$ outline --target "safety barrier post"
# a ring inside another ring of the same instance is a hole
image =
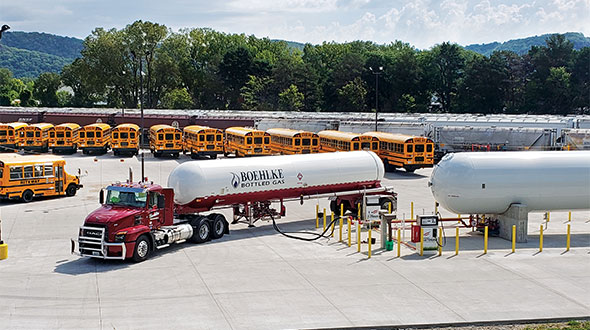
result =
[[[438,234],[438,256],[442,256],[442,230],[443,230],[442,227],[439,227],[439,233],[441,233],[439,236]]]
[[[459,227],[456,227],[456,233],[455,250],[455,255],[458,255],[459,251]]]
[[[569,223],[567,226],[566,247],[566,251],[569,251],[570,249],[571,237],[570,232],[571,226]]]
[[[7,259],[8,255],[8,251],[7,244],[4,243],[2,239],[2,221],[0,218],[0,260],[2,260]]]
[[[359,203],[357,204],[358,210],[358,219],[360,222],[361,218],[361,203]]]
[[[435,206],[434,210],[435,212],[434,213],[435,215],[438,214],[438,204],[435,200]]]
[[[361,225],[359,220],[357,223],[357,228],[356,232],[357,236],[357,252],[361,253]]]
[[[332,233],[332,237],[335,237],[335,229],[334,231],[335,227],[334,216],[334,212],[331,212],[331,225],[330,225]]]
[[[515,251],[516,235],[516,225],[513,225],[512,228],[512,253],[516,252]]]
[[[325,232],[326,228],[326,210],[324,207],[323,212],[323,229]]]
[[[372,236],[371,231],[372,233],[372,229],[373,228],[369,227],[368,236],[368,256],[369,260],[371,258],[372,246]]]
[[[414,220],[414,202],[411,202],[411,218],[409,219]]]
[[[550,222],[550,212],[547,212],[547,221],[545,222]]]
[[[419,255],[422,256],[423,256],[423,241],[424,243],[423,237],[424,231],[423,233],[423,229],[424,228],[420,227],[420,248]]]
[[[343,219],[341,216],[339,219],[339,242],[342,242],[343,223]]]
[[[319,206],[320,205],[316,204],[316,229],[319,228]]]
[[[347,222],[348,230],[348,247],[351,247],[351,218],[349,217]]]
[[[484,229],[484,254],[487,254],[488,246],[488,226],[486,225]]]
[[[570,210],[568,213],[568,222],[571,222],[571,217],[572,213]]]
[[[461,220],[461,214],[458,214],[457,217],[459,218],[458,222],[460,225],[461,221],[460,218]]]
[[[543,225],[541,225],[540,228],[539,246],[539,252],[542,252],[543,248]]]
[[[400,257],[401,253],[401,230],[399,227],[397,230],[397,241],[398,239],[397,246],[397,257]]]
[[[391,214],[392,212],[392,203],[390,203],[392,202],[388,203],[388,213]]]
[[[340,217],[344,217],[344,203],[341,203],[340,206]]]

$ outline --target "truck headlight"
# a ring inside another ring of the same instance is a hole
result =
[[[122,231],[115,234],[115,242],[124,242],[125,238],[125,236],[127,233],[126,231]]]

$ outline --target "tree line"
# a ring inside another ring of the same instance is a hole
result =
[[[399,40],[386,45],[363,41],[340,43],[306,44],[302,51],[288,46],[286,42],[238,34],[228,34],[205,28],[187,29],[172,33],[166,26],[150,22],[137,21],[120,30],[97,28],[85,39],[81,56],[63,68],[61,74],[43,73],[36,80],[24,81],[11,77],[10,71],[0,69],[0,104],[11,104],[53,106],[135,108],[142,102],[145,108],[174,108],[224,109],[357,112],[374,111],[378,101],[378,112],[412,112],[570,114],[590,113],[590,46],[576,51],[571,43],[561,34],[550,35],[544,46],[534,46],[522,56],[510,51],[497,51],[488,56],[469,51],[456,44],[444,42],[426,50],[419,50]]]

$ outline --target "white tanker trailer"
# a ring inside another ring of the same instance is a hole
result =
[[[282,201],[290,199],[306,199],[320,197],[332,197],[331,210],[338,214],[342,202],[346,210],[356,211],[356,206],[363,194],[383,194],[381,201],[384,205],[390,202],[395,204],[395,195],[391,190],[381,186],[381,181],[384,176],[384,165],[375,153],[368,151],[345,152],[232,159],[225,159],[203,162],[196,161],[183,163],[173,170],[168,179],[168,186],[174,189],[174,201],[178,206],[179,213],[207,211],[211,208],[230,205],[234,206],[234,222],[240,217],[247,217],[250,222],[266,215],[280,215],[285,213],[282,204],[280,214],[269,208],[270,201]]]
[[[459,153],[446,155],[433,170],[429,183],[434,198],[445,209],[458,214],[504,214],[514,203],[525,206],[527,212],[534,211],[590,209],[590,151],[523,151],[521,152]]]

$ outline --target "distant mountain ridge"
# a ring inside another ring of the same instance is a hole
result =
[[[83,48],[83,40],[71,37],[60,36],[46,33],[30,32],[23,32],[19,31],[13,32],[8,31],[3,34],[1,42],[4,46],[39,52],[66,58],[72,59],[72,60],[80,56],[80,53]]]
[[[510,40],[502,43],[498,42],[483,44],[472,44],[464,47],[464,48],[487,56],[491,55],[494,51],[501,51],[503,50],[512,51],[520,55],[527,53],[532,46],[542,46],[546,44],[545,40],[553,34],[543,34],[545,35],[535,36],[519,39]],[[590,37],[585,37],[584,34],[576,32],[568,32],[564,34],[567,40],[571,41],[574,45],[574,49],[578,50],[585,47],[590,47]]]

